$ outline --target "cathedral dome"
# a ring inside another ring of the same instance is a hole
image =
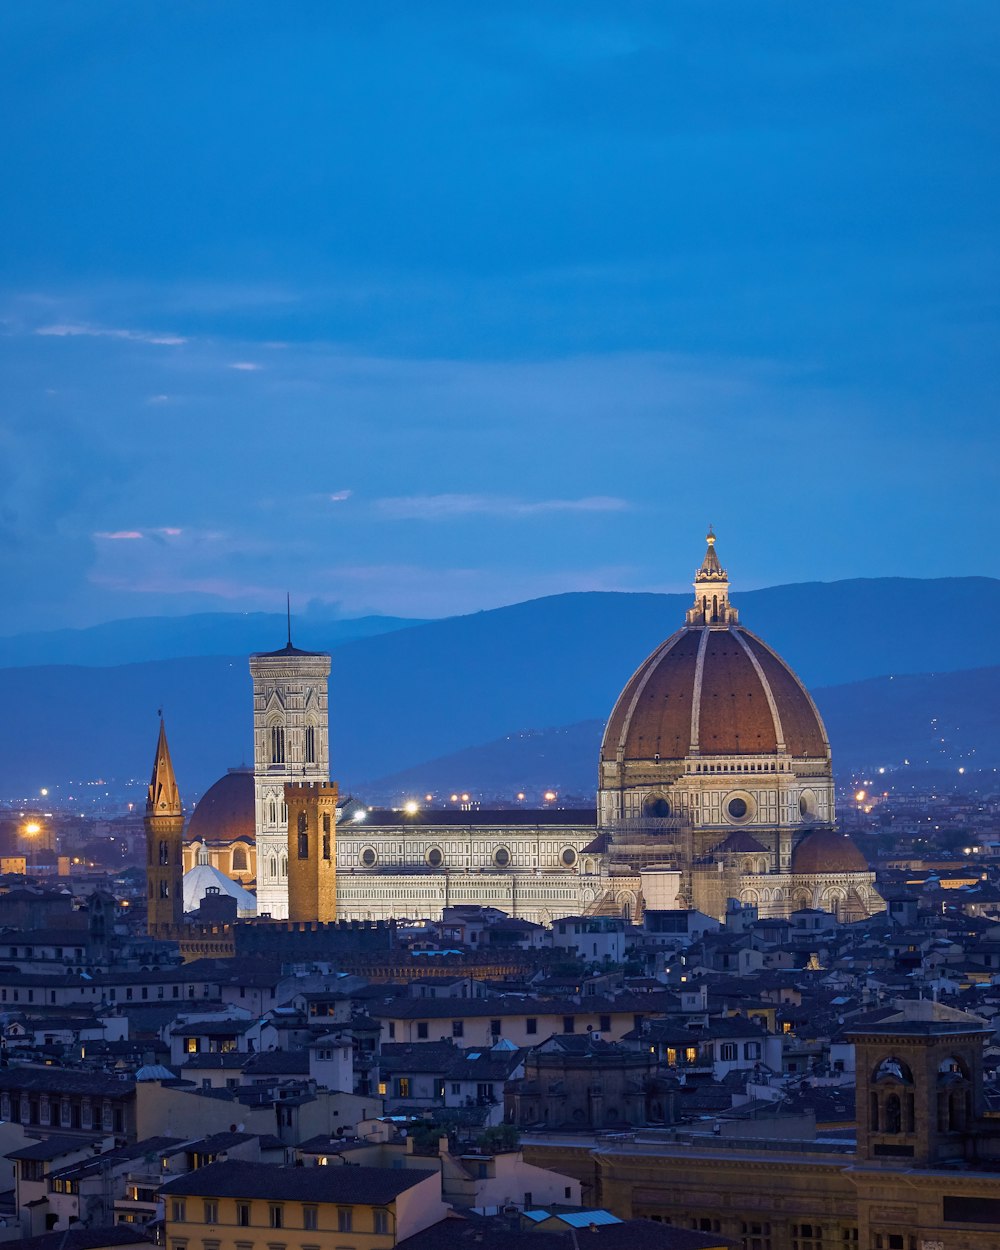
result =
[[[829,746],[821,718],[804,686],[784,661],[760,639],[738,624],[738,613],[728,602],[728,580],[714,551],[714,535],[709,534],[708,554],[695,582],[695,605],[687,615],[687,624],[662,643],[630,678],[611,713],[601,747],[601,764],[627,764],[634,761],[678,761],[692,757],[781,755],[798,759],[829,760]]]
[[[848,836],[830,828],[819,828],[807,833],[792,852],[791,871],[798,874],[808,874],[868,871],[869,867],[865,857]]]
[[[241,837],[254,841],[255,835],[255,800],[253,771],[247,768],[231,769],[210,787],[196,804],[186,834],[188,841],[232,842]]]
[[[601,761],[680,760],[693,756],[785,754],[797,758],[828,759],[829,749],[822,720],[804,686],[781,658],[752,633],[734,623],[715,628],[686,626],[666,640],[631,677],[613,709],[602,743]]]

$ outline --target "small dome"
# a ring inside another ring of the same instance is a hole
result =
[[[168,1068],[160,1064],[147,1064],[138,1069],[135,1078],[137,1082],[175,1080],[177,1079],[176,1074]]]
[[[865,858],[848,835],[827,828],[813,830],[807,833],[793,850],[791,868],[792,873],[807,874],[868,871],[869,866]]]
[[[239,918],[256,916],[256,896],[243,888],[240,884],[210,865],[200,864],[183,875],[183,904],[185,912],[191,912],[199,907],[203,898],[211,891],[227,895],[235,899],[237,903],[237,914]]]
[[[254,842],[255,838],[255,799],[253,771],[248,768],[231,769],[208,789],[195,806],[186,835],[188,841],[232,842],[242,837]]]

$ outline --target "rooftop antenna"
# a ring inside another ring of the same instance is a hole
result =
[[[287,644],[290,649],[292,645],[290,618],[290,592],[286,592],[287,631]]]

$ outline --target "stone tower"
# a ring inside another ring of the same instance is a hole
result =
[[[167,742],[164,723],[161,716],[158,741],[148,793],[144,823],[147,848],[147,929],[150,936],[165,937],[175,936],[183,920],[183,872],[182,839],[184,819],[177,785]]]
[[[857,1104],[857,1145],[859,1161],[893,1161],[898,1165],[921,1168],[964,1157],[969,1138],[981,1113],[983,1044],[993,1031],[979,1017],[927,1000],[905,1000],[898,1012],[873,1023],[859,1023],[844,1036],[855,1045]]]
[[[287,644],[282,650],[250,656],[250,670],[253,681],[255,822],[257,857],[257,915],[288,919],[288,843],[289,817],[285,794],[286,784],[329,781],[328,711],[329,654],[304,651],[292,646],[290,625]]]
[[[287,853],[288,859],[287,900],[287,919],[297,922],[329,922],[337,919],[336,890],[336,824],[338,789],[335,784],[305,783],[285,785],[285,801],[288,813]]]

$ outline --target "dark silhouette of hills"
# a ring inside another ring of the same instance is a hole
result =
[[[286,618],[283,614],[259,613],[207,613],[176,617],[151,617],[117,620],[86,628],[34,632],[0,637],[0,668],[30,665],[74,664],[90,666],[107,666],[195,656],[227,656],[282,644],[286,634]],[[394,617],[370,616],[353,619],[318,619],[310,614],[293,619],[293,631],[296,643],[308,649],[330,649],[352,640],[390,632],[423,622]]]
[[[843,777],[858,769],[909,767],[914,775],[931,771],[957,781],[957,769],[964,766],[968,772],[1000,768],[1000,667],[952,673],[885,677],[812,691],[830,734],[836,772]],[[550,787],[560,794],[589,795],[597,785],[597,760],[605,720],[595,719],[559,727],[511,734],[486,744],[465,749],[368,782],[360,788],[369,801],[390,803],[431,793],[438,795],[459,791],[509,797],[522,790],[533,800]],[[1000,792],[1000,771],[995,788]]]
[[[332,648],[330,696],[333,775],[348,789],[534,727],[603,721],[632,670],[682,621],[689,595],[565,594],[486,612],[416,625],[339,644],[325,640],[319,622],[301,644]],[[53,666],[0,669],[0,698],[17,716],[6,718],[6,741],[0,756],[0,796],[23,795],[56,779],[146,777],[155,739],[156,708],[164,705],[177,770],[186,798],[193,798],[228,767],[251,757],[251,703],[246,653],[273,645],[276,630],[269,624],[264,634],[236,656],[207,656],[96,668]],[[879,579],[778,587],[735,595],[743,622],[773,646],[813,689],[880,677],[989,667],[998,661],[995,620],[1000,612],[1000,582],[984,578],[927,580]],[[921,717],[927,719],[937,693],[901,700],[893,689],[883,722],[865,709],[875,696],[866,691],[849,696],[846,713],[831,694],[826,697],[838,761],[864,749],[880,754],[907,738]],[[979,758],[989,750],[987,709],[976,710],[987,678],[954,683],[958,727],[986,716]],[[581,766],[593,787],[595,748]]]

